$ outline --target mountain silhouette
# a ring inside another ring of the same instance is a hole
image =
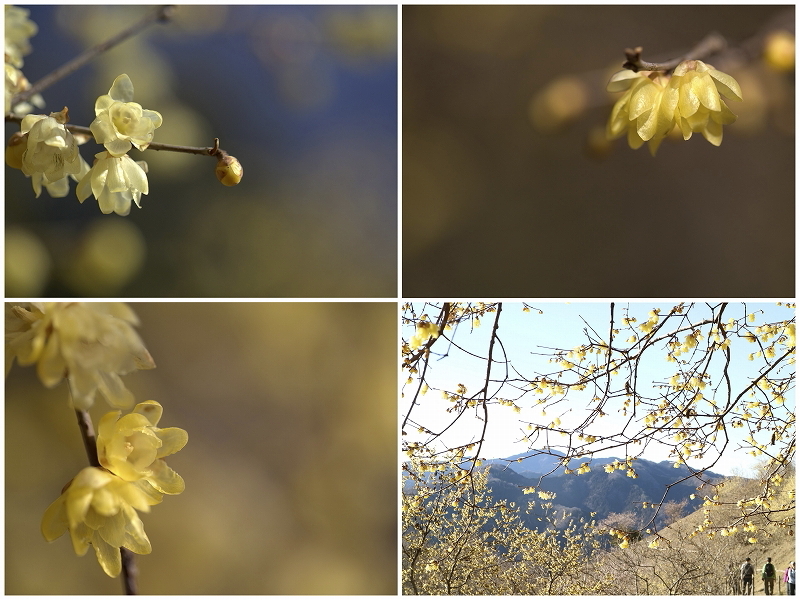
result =
[[[559,466],[564,455],[556,452],[531,456],[531,452],[502,459],[487,460],[489,472],[488,486],[495,501],[504,499],[525,508],[532,499],[537,507],[523,517],[529,527],[536,528],[545,511],[537,494],[523,494],[523,488],[536,486],[540,490],[555,493],[550,511],[557,510],[559,518],[566,512],[566,521],[582,517],[599,521],[613,513],[633,512],[644,525],[652,516],[654,509],[642,507],[643,503],[677,502],[686,501],[686,513],[696,510],[703,503],[702,494],[697,493],[697,488],[703,483],[684,465],[674,469],[671,461],[655,462],[639,458],[633,463],[638,478],[629,477],[626,470],[615,470],[608,474],[603,467],[613,462],[615,457],[595,459],[590,462],[591,471],[580,475],[566,474],[563,466]],[[707,471],[703,475],[708,481],[722,480],[722,475]],[[574,470],[586,459],[570,461],[569,468]],[[695,499],[690,499],[690,494],[697,494]],[[597,513],[593,518],[589,513]],[[687,477],[686,481],[676,482]]]

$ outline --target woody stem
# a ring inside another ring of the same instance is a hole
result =
[[[719,52],[727,46],[726,40],[719,33],[711,33],[699,43],[690,51],[679,57],[665,62],[657,63],[645,61],[641,60],[642,47],[625,50],[626,60],[622,67],[637,72],[641,70],[652,71],[663,71],[668,72],[672,70],[685,60],[701,60]]]
[[[200,155],[215,156],[225,156],[226,152],[219,148],[219,139],[215,137],[213,146],[207,147],[195,147],[152,142],[147,146],[146,150],[160,150]],[[65,128],[73,134],[92,136],[91,128],[77,125],[66,124]],[[6,115],[5,120],[7,122],[21,123],[24,118],[14,115]]]
[[[99,460],[97,451],[96,438],[91,418],[87,410],[75,409],[81,434],[91,467],[101,467]]]

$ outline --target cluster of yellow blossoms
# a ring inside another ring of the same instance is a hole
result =
[[[78,137],[67,131],[68,110],[48,115],[28,115],[23,118],[20,132],[10,141],[6,156],[7,165],[22,169],[24,174],[31,177],[35,193],[39,196],[43,185],[52,197],[65,197],[69,192],[68,176],[78,182],[76,193],[81,203],[93,193],[103,214],[116,213],[123,216],[129,214],[132,200],[140,207],[141,195],[149,192],[146,162],[133,160],[126,154],[133,146],[144,151],[153,140],[154,130],[163,124],[159,112],[144,109],[133,101],[134,87],[128,75],[123,74],[115,79],[108,94],[98,97],[95,106],[96,117],[90,127],[96,142],[104,145],[105,151],[98,153],[91,169],[80,155],[77,145],[88,140],[85,136]]]
[[[425,345],[431,338],[436,339],[440,334],[438,325],[427,321],[421,321],[417,323],[415,336],[414,334],[409,343],[411,350],[415,350]]]
[[[625,91],[614,106],[607,127],[608,138],[612,139],[626,135],[630,148],[637,149],[647,142],[651,153],[655,154],[662,140],[677,126],[686,141],[696,132],[700,133],[711,143],[719,147],[723,136],[722,126],[733,122],[737,119],[721,97],[739,101],[743,100],[739,85],[733,77],[719,71],[699,60],[688,60],[679,64],[670,75],[658,72],[625,70],[613,75],[607,87],[609,92]]]
[[[11,104],[14,96],[30,88],[30,84],[19,69],[23,64],[23,56],[31,52],[29,38],[38,32],[36,24],[28,18],[29,11],[18,7],[5,6],[5,112],[24,117],[19,132],[10,139],[5,159],[9,166],[20,169],[30,178],[37,198],[44,187],[53,198],[65,197],[69,192],[69,177],[78,182],[77,194],[81,203],[93,193],[103,213],[129,214],[132,200],[140,207],[141,194],[148,194],[147,167],[144,161],[134,162],[126,153],[133,145],[143,151],[152,140],[154,130],[162,124],[160,113],[143,109],[139,104],[133,102],[133,86],[129,77],[124,74],[116,78],[108,94],[99,97],[95,106],[96,118],[90,128],[97,143],[105,145],[106,151],[98,154],[91,168],[80,155],[77,146],[89,140],[87,136],[75,136],[67,130],[68,112],[66,108],[49,116],[28,114],[34,107],[26,102]],[[36,95],[30,100],[35,106],[42,107],[44,103],[40,95]]]
[[[138,318],[125,303],[80,303],[36,302],[18,305],[6,305],[6,375],[15,360],[22,366],[35,365],[41,384],[51,388],[67,378],[74,408],[85,410],[92,406],[98,389],[113,408],[128,408],[133,405],[133,396],[119,377],[138,369],[151,369],[156,366],[133,327],[138,324]]]
[[[103,213],[115,212],[123,216],[129,213],[132,199],[140,207],[141,194],[148,194],[147,165],[145,161],[135,161],[126,154],[134,146],[140,150],[145,150],[152,141],[155,129],[162,125],[162,117],[158,112],[144,109],[133,101],[134,91],[133,85],[128,75],[122,74],[115,79],[108,94],[98,97],[95,106],[96,117],[90,127],[96,141],[107,149],[95,155],[94,165],[78,185],[76,192],[81,203],[93,193]]]
[[[183,479],[165,463],[164,458],[181,450],[188,441],[188,435],[182,428],[157,428],[163,409],[157,401],[149,400],[137,404],[130,413],[123,415],[121,410],[109,412],[98,423],[96,445],[98,466],[85,467],[65,486],[60,496],[45,512],[41,526],[45,540],[52,541],[69,532],[75,552],[82,557],[91,545],[103,570],[112,578],[121,572],[121,547],[140,554],[150,553],[151,546],[137,511],[149,512],[151,506],[161,502],[164,494],[180,494],[185,488]],[[6,305],[6,372],[16,359],[22,366],[36,364],[39,377],[44,385],[52,387],[64,379],[68,380],[74,407],[84,411],[92,405],[98,389],[114,408],[131,408],[134,395],[121,383],[120,376],[136,369],[148,369],[156,366],[132,326],[139,323],[131,309],[123,303],[50,303]]]
[[[89,128],[96,142],[104,146],[106,151],[97,153],[91,168],[78,152],[78,145],[90,140],[89,134],[73,134],[67,128],[68,108],[46,115],[29,114],[34,107],[27,102],[14,102],[14,97],[30,89],[30,84],[19,69],[23,63],[23,57],[32,50],[28,39],[37,33],[37,25],[28,19],[29,11],[17,7],[5,6],[5,55],[6,59],[5,112],[23,118],[20,131],[10,138],[6,152],[6,163],[31,178],[36,197],[40,196],[43,186],[53,198],[66,197],[69,192],[69,177],[78,182],[76,193],[80,203],[93,194],[104,214],[116,213],[123,216],[129,214],[132,201],[141,208],[141,195],[149,193],[146,162],[132,160],[127,153],[133,147],[144,151],[152,142],[155,129],[162,125],[161,113],[143,108],[140,104],[133,102],[134,88],[128,74],[122,74],[115,79],[108,93],[99,97],[95,104],[95,118]],[[244,171],[238,160],[220,151],[217,155],[216,177],[226,186],[237,185],[241,180]],[[33,104],[41,108],[45,103],[38,94],[30,98]]]
[[[32,110],[32,104],[38,107],[44,106],[44,101],[41,96],[37,94],[32,97],[30,103],[22,102],[12,107],[11,100],[17,94],[30,89],[31,85],[20,69],[24,63],[23,57],[31,52],[29,38],[37,33],[38,28],[34,22],[28,19],[29,11],[19,7],[6,5],[4,13],[5,45],[5,114],[12,112],[16,115],[23,116]]]

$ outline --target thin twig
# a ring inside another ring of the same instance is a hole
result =
[[[126,595],[138,595],[138,568],[136,564],[134,554],[125,547],[120,548],[121,554],[122,572],[124,589]]]
[[[159,7],[146,15],[139,21],[113,37],[89,49],[50,73],[38,81],[28,89],[14,96],[11,103],[12,108],[67,76],[76,71],[97,56],[107,51],[131,37],[139,33],[153,23],[170,19],[175,9],[171,4]]]
[[[224,156],[228,154],[219,147],[219,139],[214,137],[214,145],[209,147],[195,147],[152,142],[147,146],[146,150],[160,150],[199,155],[214,156]],[[83,126],[66,124],[65,128],[72,133],[80,135],[93,136],[90,128]],[[5,118],[6,122],[22,123],[23,117],[8,114]]]
[[[625,50],[626,60],[622,67],[637,72],[641,70],[652,71],[663,71],[668,72],[672,70],[685,60],[701,60],[721,51],[726,48],[727,44],[726,40],[718,33],[711,33],[691,50],[682,56],[662,63],[654,63],[641,60],[642,47]]]
[[[75,409],[81,434],[89,461],[90,465],[94,467],[101,467],[99,460],[97,451],[96,438],[90,415],[87,410]]]

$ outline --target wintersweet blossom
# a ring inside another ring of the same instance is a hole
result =
[[[739,84],[733,77],[719,71],[699,60],[688,60],[676,66],[668,86],[678,94],[678,100],[675,111],[675,119],[685,139],[689,139],[693,132],[699,132],[713,145],[720,146],[722,139],[722,125],[734,123],[736,118],[720,96],[739,101],[743,100]]]
[[[21,133],[25,134],[25,149],[22,154],[21,169],[24,174],[31,177],[36,197],[40,196],[43,184],[52,197],[65,197],[69,191],[68,176],[77,181],[89,171],[89,166],[80,155],[75,137],[66,129],[67,111],[65,109],[58,113],[52,113],[48,116],[40,115],[28,115],[22,120]]]
[[[439,326],[433,323],[425,321],[420,321],[417,325],[415,334],[410,341],[410,346],[413,351],[427,343],[428,339],[432,338],[435,339],[439,336]]]
[[[133,411],[120,418],[121,411],[109,412],[100,421],[98,426],[97,447],[100,464],[116,475],[127,481],[136,482],[155,501],[160,501],[163,494],[180,494],[185,486],[183,479],[167,465],[163,458],[177,452],[184,447],[188,440],[188,433],[184,430],[176,427],[162,428],[155,427],[161,418],[163,408],[158,402],[150,400],[136,405]]]
[[[96,119],[91,123],[90,128],[97,142],[104,145],[107,151],[113,156],[121,156],[127,153],[133,146],[143,151],[152,141],[155,129],[162,125],[162,115],[155,111],[143,109],[138,103],[132,102],[134,94],[133,84],[127,74],[122,74],[115,79],[108,94],[98,97],[95,106]]]
[[[30,89],[31,85],[29,81],[19,69],[8,63],[5,63],[5,85],[4,89],[5,95],[5,113],[10,112],[17,116],[25,116],[33,110],[34,106],[40,108],[44,107],[44,100],[40,94],[35,94],[29,98],[28,102],[21,102],[14,105],[12,111],[12,101],[13,97],[22,92]]]
[[[734,122],[736,118],[721,97],[742,101],[741,88],[734,78],[698,60],[690,60],[679,63],[670,76],[659,72],[623,70],[613,75],[607,87],[608,91],[626,91],[614,105],[607,127],[607,138],[613,139],[626,134],[630,147],[636,149],[648,141],[650,151],[654,156],[664,137],[677,125],[687,141],[694,132],[701,132],[710,143],[719,146],[722,140],[722,126]]]
[[[643,71],[636,73],[626,70],[613,75],[607,87],[608,91],[626,91],[614,105],[607,127],[607,135],[611,140],[626,134],[630,148],[637,149],[647,142],[650,151],[654,156],[663,138],[675,125],[675,109],[678,99],[677,91],[669,87],[669,80],[664,75]]]
[[[65,488],[61,496],[45,510],[40,530],[47,541],[53,541],[69,530],[74,550],[80,556],[85,555],[90,545],[94,547],[98,561],[105,572],[112,577],[119,575],[121,568],[120,548],[124,547],[138,554],[147,554],[151,552],[151,545],[136,510],[148,512],[152,501],[136,486],[103,469],[87,466]]]
[[[4,18],[5,62],[18,68],[23,66],[23,57],[31,52],[30,38],[38,32],[38,26],[28,18],[30,11],[20,7],[5,5]]]
[[[67,378],[74,407],[87,410],[93,403],[98,389],[114,409],[133,405],[133,395],[122,382],[120,376],[135,370],[155,368],[155,364],[133,327],[139,322],[132,310],[123,303],[48,302],[6,306],[6,374],[11,367],[15,358],[22,366],[36,364],[40,382],[51,388]]]
[[[98,201],[100,209],[104,214],[116,213],[122,216],[129,215],[132,200],[141,208],[141,195],[149,192],[148,180],[146,174],[148,165],[143,161],[135,161],[126,154],[115,156],[108,151],[97,153],[93,166],[81,180],[75,190],[80,203],[93,194]]]

